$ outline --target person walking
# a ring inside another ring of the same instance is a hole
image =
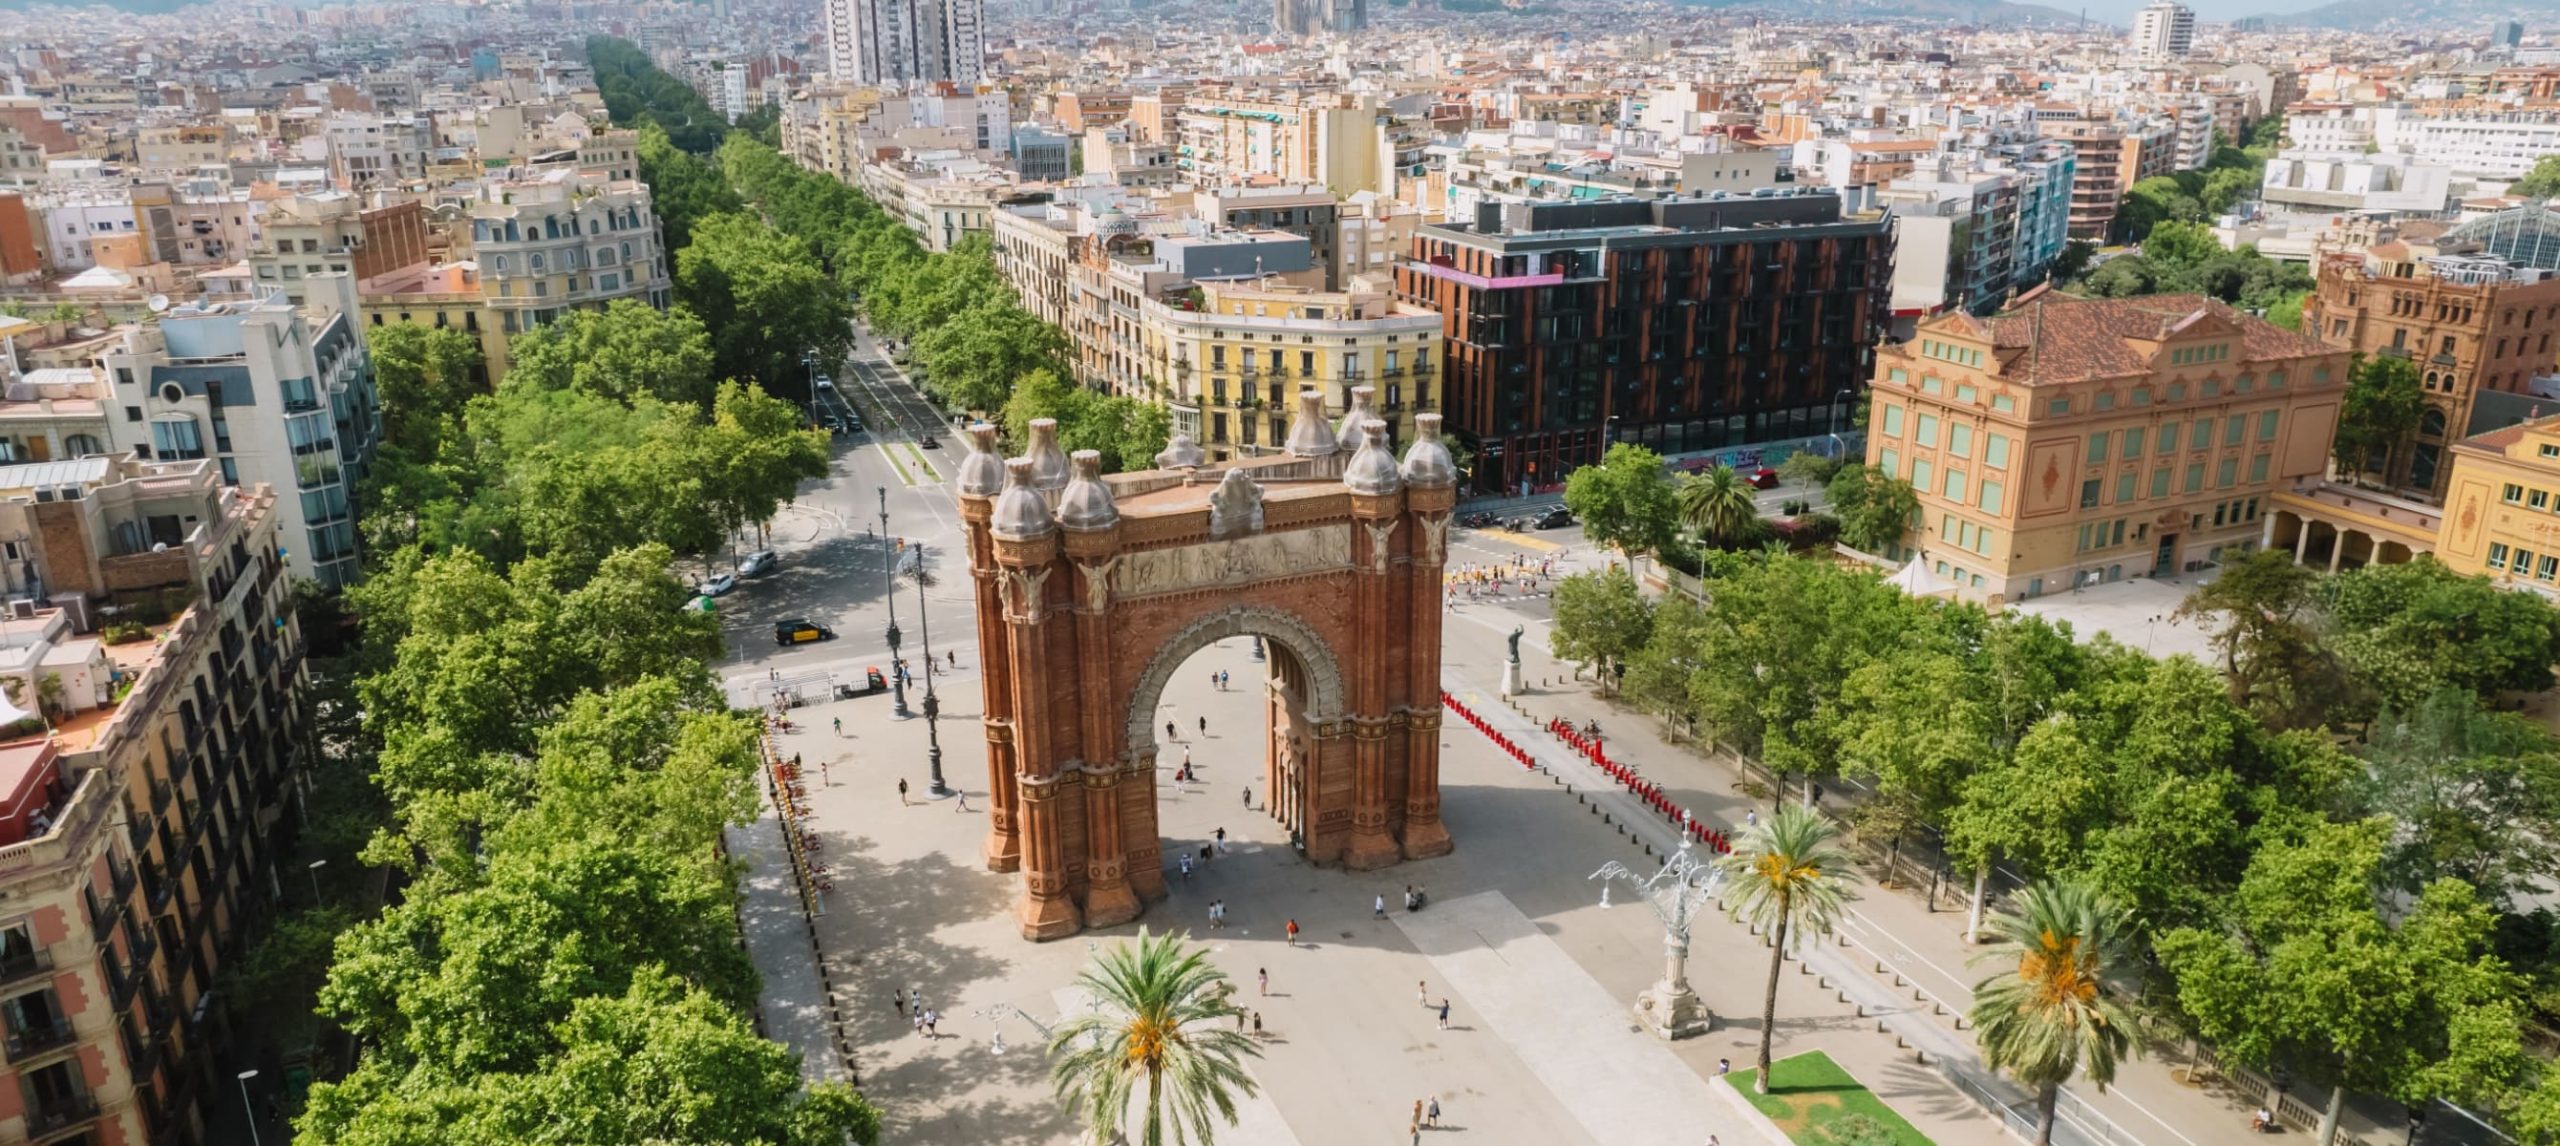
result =
[[[1242,791],[1243,805],[1249,810],[1253,807],[1252,790],[1250,786],[1245,786]]]
[[[1262,1040],[1264,1035],[1262,1018],[1257,1010],[1252,1014],[1252,1029],[1253,1037],[1258,1041]]]
[[[905,996],[903,989],[893,988],[893,1006],[902,1019],[906,1015]]]
[[[909,794],[909,785],[906,779],[902,778],[897,781],[897,788],[902,807],[910,805]]]
[[[956,791],[957,798],[955,808],[957,813],[965,813],[969,811],[967,795],[965,789]]]
[[[1426,1125],[1436,1129],[1441,1112],[1435,1095],[1428,1100],[1425,1115]]]
[[[929,1038],[938,1040],[938,1026],[939,1016],[938,1011],[927,1011],[925,1018],[926,1033]]]
[[[1385,919],[1386,915],[1383,894],[1377,894],[1373,902],[1373,916],[1377,919]]]
[[[1451,1006],[1448,999],[1444,996],[1440,1001],[1438,1008],[1438,1028],[1445,1031],[1449,1029],[1449,1023]]]
[[[1719,1058],[1718,1062],[1717,1071],[1718,1076],[1721,1077],[1729,1074],[1731,1069],[1731,1064],[1729,1058]]]
[[[1213,832],[1214,845],[1217,852],[1225,855],[1228,851],[1226,834],[1222,826]]]
[[[1187,851],[1178,856],[1178,864],[1180,877],[1187,883],[1192,877],[1193,868],[1189,853]]]
[[[1198,725],[1201,735],[1205,737],[1206,731],[1206,720],[1205,715],[1198,719]]]
[[[1297,921],[1291,919],[1286,922],[1285,932],[1288,946],[1294,947],[1300,929]]]
[[[956,650],[948,650],[948,663],[949,667],[956,669],[957,660],[956,655]]]
[[[1417,981],[1417,999],[1418,1005],[1428,1008],[1430,1004],[1430,999],[1427,989],[1427,981]]]
[[[1216,930],[1219,926],[1219,902],[1214,899],[1206,909],[1210,927]]]
[[[1258,969],[1258,996],[1267,996],[1268,980],[1267,968]],[[1295,923],[1291,920],[1290,927],[1290,933],[1294,938],[1295,928]]]
[[[1418,1125],[1422,1120],[1424,1113],[1424,1100],[1417,1099],[1414,1103],[1411,1119],[1414,1124]]]
[[[1183,749],[1182,770],[1187,776],[1192,764],[1192,750],[1190,745],[1186,744]]]
[[[1418,1118],[1409,1125],[1408,1130],[1412,1146],[1419,1146],[1421,1128]]]
[[[1172,721],[1168,720],[1166,723],[1166,736],[1168,740],[1172,740],[1176,739],[1176,724]]]
[[[838,737],[842,737],[842,721],[840,716],[833,719],[833,724],[835,733]]]

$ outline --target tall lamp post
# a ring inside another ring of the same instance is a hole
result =
[[[1633,1009],[1639,1021],[1660,1038],[1674,1040],[1703,1034],[1712,1028],[1713,1016],[1686,980],[1685,969],[1692,924],[1700,909],[1710,903],[1723,875],[1710,862],[1695,855],[1686,839],[1652,876],[1640,876],[1617,861],[1609,861],[1588,879],[1624,882],[1634,888],[1664,924],[1665,967],[1662,979],[1642,994]],[[1610,908],[1610,882],[1603,882],[1601,907]]]
[[[260,1073],[256,1068],[237,1073],[243,1097],[244,1112],[250,1127],[253,1146],[262,1146],[262,1140],[257,1127],[256,1113],[250,1097],[249,1082]]]
[[[942,773],[942,752],[938,740],[938,699],[934,682],[934,661],[930,643],[930,629],[925,590],[926,574],[924,548],[920,542],[914,549],[913,575],[917,585],[918,605],[926,683],[923,710],[928,726],[929,750],[929,793],[938,798],[951,794]]]
[[[901,636],[895,612],[896,563],[897,551],[889,535],[885,485],[877,487],[882,540],[893,547],[884,554],[885,591],[890,614],[886,637],[892,661],[890,676],[893,692],[893,713],[903,719],[912,715],[907,703],[902,674],[899,670],[899,652]]]

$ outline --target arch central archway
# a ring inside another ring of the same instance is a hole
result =
[[[1338,439],[1313,393],[1303,394],[1289,454],[1207,466],[1178,438],[1160,470],[1102,478],[1089,450],[1069,462],[1057,449],[1054,424],[1035,421],[1026,457],[999,460],[992,427],[975,427],[960,483],[977,597],[991,794],[984,858],[991,869],[1022,873],[1017,913],[1025,937],[1045,940],[1131,920],[1166,892],[1156,813],[1157,703],[1185,660],[1219,640],[1259,636],[1271,651],[1264,791],[1308,859],[1366,869],[1449,852],[1452,843],[1439,818],[1438,766],[1441,576],[1454,483],[1431,415],[1401,468],[1387,450],[1383,425],[1357,405]]]

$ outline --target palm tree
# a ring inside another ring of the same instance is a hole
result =
[[[1756,1093],[1767,1094],[1778,988],[1790,933],[1828,934],[1851,895],[1849,888],[1857,879],[1848,855],[1838,846],[1839,830],[1820,814],[1800,806],[1788,806],[1743,833],[1734,851],[1717,861],[1726,876],[1725,898],[1731,915],[1770,935],[1772,953],[1764,999]]]
[[[2050,1146],[2060,1086],[2081,1071],[2103,1088],[2111,1081],[2118,1063],[2133,1047],[2130,1020],[2120,1006],[2102,993],[2102,979],[2124,959],[2129,930],[2124,911],[2086,884],[2066,881],[2037,883],[2020,894],[2018,913],[1995,915],[1990,927],[2002,943],[1977,958],[2015,960],[2015,970],[1994,974],[1977,984],[1971,1016],[1986,1061],[2037,1090],[2039,1146]]]
[[[1076,1111],[1095,1144],[1119,1140],[1132,1101],[1142,1102],[1140,1145],[1161,1146],[1169,1139],[1178,1144],[1211,1142],[1212,1114],[1235,1125],[1235,1096],[1251,1096],[1257,1088],[1240,1063],[1243,1056],[1260,1056],[1257,1046],[1227,1024],[1244,1013],[1228,1001],[1234,986],[1206,958],[1205,949],[1189,947],[1175,934],[1152,935],[1142,928],[1134,944],[1123,943],[1101,953],[1079,978],[1079,984],[1096,1002],[1096,1008],[1056,1026],[1048,1042],[1053,1086],[1061,1102]]]
[[[1684,480],[1677,492],[1677,506],[1680,522],[1695,533],[1703,543],[1726,549],[1749,540],[1758,525],[1758,513],[1751,486],[1729,465],[1719,465],[1704,474],[1693,474]]]

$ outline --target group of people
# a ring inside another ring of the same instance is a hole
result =
[[[928,1038],[938,1039],[939,1012],[926,1005],[920,989],[893,989],[893,1005],[903,1017],[907,1018],[917,1033]]]
[[[1521,558],[1490,565],[1464,564],[1444,574],[1449,599],[1454,602],[1462,589],[1468,599],[1473,600],[1481,594],[1500,595],[1507,590],[1525,594],[1535,591],[1543,580],[1552,575],[1554,561],[1550,558],[1532,562]]]

